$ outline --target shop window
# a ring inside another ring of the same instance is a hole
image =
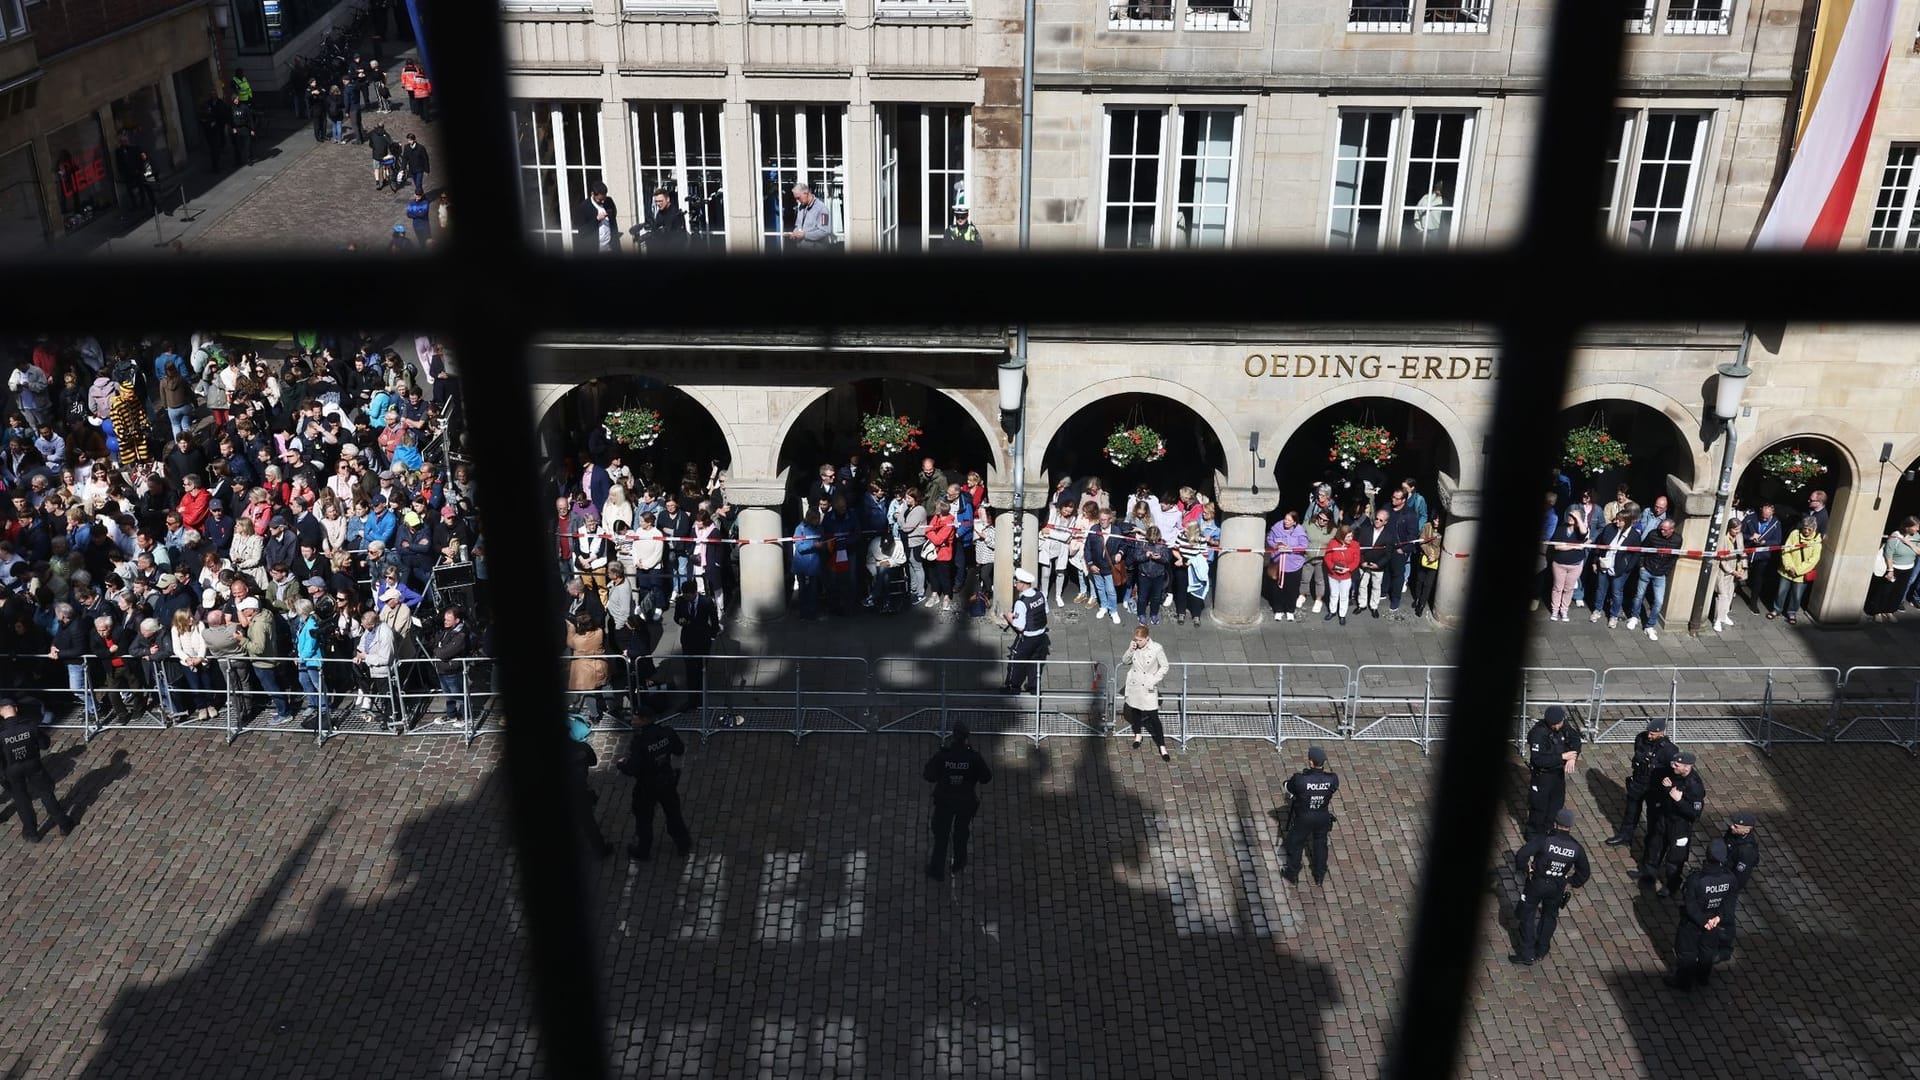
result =
[[[1894,251],[1910,251],[1920,248],[1920,169],[1915,166],[1920,157],[1920,145],[1908,143],[1891,145],[1866,239],[1866,247],[1871,250]]]
[[[957,106],[888,105],[878,107],[879,183],[877,203],[881,250],[921,251],[938,247],[953,220],[952,207],[966,200],[971,149],[969,109]]]
[[[1329,246],[1366,252],[1388,246],[1428,248],[1449,246],[1456,238],[1458,201],[1465,182],[1473,116],[1470,112],[1415,110],[1347,110],[1340,113],[1329,222]]]
[[[163,100],[157,86],[148,86],[112,103],[111,108],[116,132],[127,132],[134,144],[147,152],[157,174],[164,177],[175,171],[176,162],[168,141],[163,115]]]
[[[603,179],[598,104],[575,102],[514,102],[513,111],[523,213],[531,231],[549,252],[572,251],[577,246],[575,217],[588,196],[588,185]],[[628,208],[622,229],[634,221],[635,208]]]
[[[0,257],[35,255],[45,247],[47,236],[39,177],[35,169],[32,145],[26,145],[0,157]]]
[[[49,135],[48,144],[64,232],[72,233],[102,218],[116,204],[115,186],[110,157],[97,120],[88,118]]]
[[[759,168],[758,205],[763,247],[769,252],[784,248],[798,207],[791,190],[798,184],[808,184],[815,198],[827,205],[833,244],[845,245],[846,109],[840,105],[773,105],[755,107],[755,159]]]
[[[724,250],[726,223],[723,183],[722,110],[718,104],[634,103],[633,111],[637,189],[632,223],[640,225],[656,191],[665,190],[685,213],[694,250]]]

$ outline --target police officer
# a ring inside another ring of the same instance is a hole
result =
[[[1582,743],[1577,728],[1568,724],[1566,710],[1557,704],[1545,709],[1542,720],[1533,725],[1527,736],[1531,774],[1529,782],[1529,809],[1525,834],[1530,838],[1546,835],[1551,831],[1555,816],[1565,803],[1565,779],[1573,771]]]
[[[1035,694],[1040,686],[1040,663],[1050,654],[1050,640],[1047,630],[1048,609],[1044,594],[1035,587],[1036,578],[1032,571],[1023,568],[1016,571],[1014,576],[1019,588],[1011,609],[1004,617],[1005,623],[1016,635],[1010,650],[1004,692],[1011,694],[1026,692],[1029,681]]]
[[[1675,756],[1670,767],[1671,775],[1663,778],[1652,801],[1648,838],[1638,879],[1642,887],[1653,884],[1656,892],[1678,893],[1689,854],[1693,827],[1703,811],[1705,794],[1704,782],[1695,768],[1695,754],[1683,751]]]
[[[1681,916],[1675,942],[1675,971],[1663,979],[1668,986],[1688,990],[1710,981],[1713,965],[1731,954],[1730,928],[1738,898],[1738,883],[1735,874],[1727,865],[1729,851],[1724,841],[1714,840],[1709,848],[1706,865],[1687,878],[1684,888]]]
[[[40,830],[31,802],[36,787],[51,822],[58,825],[63,835],[71,833],[74,824],[58,800],[53,781],[40,758],[40,751],[51,744],[40,726],[40,713],[37,706],[31,706],[24,714],[12,698],[0,698],[0,766],[4,767],[5,784],[22,823],[23,834],[29,842],[39,842]]]
[[[1618,828],[1605,842],[1610,846],[1619,846],[1631,843],[1644,806],[1649,812],[1649,829],[1651,825],[1653,792],[1663,779],[1671,778],[1670,765],[1680,749],[1665,735],[1666,719],[1657,717],[1648,721],[1646,729],[1635,737],[1630,774],[1626,781],[1626,802]]]
[[[968,206],[957,204],[952,207],[953,223],[944,233],[945,245],[948,251],[961,252],[978,251],[982,249],[982,238],[977,228],[970,223]]]
[[[1584,885],[1590,874],[1589,862],[1583,846],[1570,832],[1575,817],[1572,809],[1562,808],[1556,814],[1554,831],[1532,839],[1515,854],[1515,872],[1524,878],[1524,885],[1516,911],[1520,951],[1509,956],[1510,962],[1528,966],[1549,953],[1560,910],[1571,900],[1571,892]]]
[[[934,785],[933,793],[934,807],[932,817],[933,846],[926,874],[936,881],[944,880],[949,836],[953,847],[952,871],[958,872],[966,865],[971,821],[978,809],[977,785],[991,782],[991,772],[986,760],[969,745],[970,732],[966,725],[956,723],[946,745],[927,762],[923,770],[923,779]]]
[[[1736,878],[1736,894],[1745,891],[1760,860],[1760,848],[1754,830],[1758,819],[1750,812],[1743,811],[1734,814],[1722,839],[1730,853],[1726,864]],[[1735,914],[1730,910],[1723,918],[1726,942],[1731,947],[1735,933]]]
[[[1289,807],[1284,840],[1284,863],[1282,874],[1289,882],[1298,883],[1302,850],[1311,841],[1310,858],[1315,884],[1323,883],[1327,873],[1329,832],[1336,818],[1331,812],[1331,800],[1339,788],[1339,776],[1325,768],[1326,754],[1322,747],[1314,746],[1307,751],[1307,767],[1290,778],[1286,785]]]
[[[653,839],[653,816],[656,805],[664,812],[667,830],[681,855],[689,854],[692,844],[690,833],[682,815],[677,785],[679,775],[672,760],[684,756],[685,747],[677,732],[657,720],[649,711],[637,714],[638,726],[634,730],[628,756],[616,764],[617,770],[635,779],[632,804],[636,827],[635,840],[628,845],[628,853],[635,860],[645,861],[650,858]]]
[[[597,765],[597,756],[590,743],[592,728],[588,722],[578,717],[568,717],[570,740],[567,747],[573,788],[572,794],[576,816],[582,832],[595,856],[605,859],[614,849],[605,839],[598,825],[595,810],[599,798],[590,785],[590,770]]]

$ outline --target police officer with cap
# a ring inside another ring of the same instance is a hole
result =
[[[978,229],[969,222],[969,208],[964,204],[955,204],[951,208],[954,223],[945,231],[944,240],[948,251],[978,251],[982,249],[982,239]]]
[[[1670,766],[1679,749],[1666,735],[1666,719],[1657,717],[1649,720],[1644,731],[1635,737],[1630,774],[1626,780],[1626,802],[1618,829],[1604,842],[1612,847],[1631,843],[1644,806],[1649,812],[1649,829],[1654,808],[1652,801],[1653,793],[1661,780],[1671,778]]]
[[[1038,693],[1040,685],[1040,663],[1050,654],[1050,641],[1047,630],[1048,610],[1044,594],[1035,587],[1036,577],[1032,571],[1022,568],[1013,574],[1019,588],[1010,611],[1004,616],[1005,624],[1016,635],[1010,650],[1006,679],[1003,691],[1010,694],[1028,692],[1027,687],[1031,683],[1031,692]]]
[[[585,719],[570,715],[567,720],[570,738],[567,748],[573,790],[571,794],[580,829],[595,855],[603,859],[613,852],[612,845],[606,841],[598,825],[595,810],[599,798],[590,785],[590,772],[597,764],[597,756],[590,743],[593,728]]]
[[[985,759],[969,745],[970,731],[965,724],[955,723],[946,745],[927,762],[923,770],[923,779],[932,784],[934,805],[932,817],[933,846],[926,874],[936,881],[944,880],[948,845],[951,836],[953,855],[951,869],[958,873],[966,864],[971,821],[978,809],[977,785],[991,782],[991,771]]]
[[[1675,756],[1670,767],[1671,776],[1663,778],[1654,798],[1647,842],[1638,878],[1643,887],[1653,883],[1656,892],[1678,893],[1689,856],[1693,826],[1703,812],[1705,793],[1704,782],[1695,768],[1695,754],[1684,751]]]
[[[1710,981],[1713,965],[1731,955],[1731,926],[1737,902],[1738,884],[1734,873],[1728,866],[1729,851],[1724,841],[1716,840],[1709,847],[1706,865],[1688,877],[1683,890],[1682,908],[1675,944],[1675,971],[1663,979],[1668,986],[1688,991]]]
[[[1546,835],[1533,838],[1515,854],[1515,871],[1525,880],[1516,912],[1518,927],[1518,951],[1508,957],[1511,962],[1528,966],[1549,953],[1559,913],[1571,900],[1571,891],[1583,887],[1590,875],[1589,862],[1583,846],[1570,832],[1575,817],[1572,809],[1562,808],[1556,813],[1554,830]]]
[[[1529,809],[1525,834],[1530,838],[1546,835],[1551,831],[1555,816],[1565,803],[1565,779],[1574,769],[1582,743],[1577,727],[1567,724],[1567,712],[1562,706],[1552,705],[1546,709],[1542,718],[1527,733],[1530,771],[1529,790]]]
[[[57,824],[63,835],[72,833],[73,822],[59,802],[55,791],[53,778],[47,773],[39,752],[51,744],[40,725],[39,709],[36,705],[24,713],[12,698],[0,698],[0,766],[4,767],[5,784],[21,821],[24,837],[31,842],[39,842],[40,828],[31,801],[36,789],[52,823]]]
[[[667,831],[682,856],[690,852],[692,840],[682,814],[677,785],[679,774],[673,759],[685,756],[685,746],[675,730],[655,718],[651,712],[642,711],[637,715],[628,757],[616,763],[617,770],[635,779],[632,806],[637,834],[627,849],[631,858],[640,862],[650,859],[653,840],[653,817],[656,806],[664,812]]]
[[[1760,861],[1760,848],[1754,830],[1758,820],[1752,812],[1742,811],[1733,815],[1722,839],[1728,849],[1729,857],[1726,864],[1736,878],[1736,893],[1743,893],[1749,884],[1754,870]],[[1723,921],[1727,943],[1730,948],[1735,932],[1733,912],[1728,912]]]
[[[1328,870],[1328,836],[1336,818],[1331,812],[1331,800],[1339,788],[1339,776],[1325,768],[1326,756],[1324,749],[1314,745],[1307,752],[1307,768],[1293,775],[1286,783],[1289,805],[1284,841],[1284,861],[1282,876],[1294,884],[1298,881],[1302,851],[1311,840],[1310,858],[1315,884],[1323,883]]]

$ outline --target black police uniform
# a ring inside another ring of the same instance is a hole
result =
[[[1556,828],[1553,832],[1533,839],[1515,854],[1515,870],[1526,879],[1516,912],[1519,930],[1519,950],[1513,959],[1521,963],[1529,963],[1549,952],[1558,917],[1570,890],[1584,886],[1590,875],[1590,866],[1583,845],[1567,831]]]
[[[1030,682],[1031,692],[1039,693],[1041,664],[1050,654],[1050,639],[1047,632],[1048,609],[1044,595],[1031,584],[1015,597],[1011,622],[1016,636],[1011,647],[1004,690],[1008,693],[1025,693]]]
[[[933,846],[927,869],[927,874],[937,880],[944,877],[949,836],[952,842],[952,869],[958,871],[966,865],[971,821],[978,809],[977,785],[991,782],[991,772],[985,758],[962,741],[942,749],[930,758],[923,769],[923,779],[934,785],[932,822]]]
[[[1678,891],[1690,852],[1693,827],[1703,811],[1705,794],[1704,783],[1696,766],[1686,777],[1671,776],[1672,787],[1661,786],[1653,796],[1648,838],[1639,879],[1643,884],[1661,880],[1670,891]],[[1679,791],[1681,796],[1677,801],[1671,797],[1671,791]]]
[[[1531,774],[1529,780],[1529,808],[1525,834],[1530,838],[1544,835],[1551,831],[1557,813],[1565,804],[1565,762],[1560,755],[1569,751],[1579,752],[1582,744],[1580,734],[1571,720],[1563,722],[1557,731],[1543,719],[1532,726],[1527,736]]]
[[[611,852],[611,846],[604,837],[598,825],[595,810],[598,800],[590,785],[589,771],[597,765],[597,755],[589,743],[570,739],[568,746],[568,756],[573,787],[572,795],[575,813],[581,832],[596,855],[603,857]]]
[[[649,859],[653,840],[653,816],[656,805],[664,812],[667,831],[683,856],[690,851],[692,844],[690,833],[683,818],[677,786],[678,774],[672,759],[685,755],[685,747],[677,732],[663,723],[655,722],[635,730],[627,758],[616,765],[617,769],[635,779],[632,801],[637,836],[627,849],[633,858]]]
[[[1328,836],[1336,818],[1331,812],[1331,799],[1339,789],[1339,777],[1320,765],[1310,765],[1307,769],[1297,772],[1285,783],[1290,802],[1284,841],[1285,860],[1282,873],[1289,881],[1298,881],[1302,851],[1311,841],[1310,860],[1315,883],[1323,882],[1328,868]]]
[[[58,800],[53,782],[40,757],[40,751],[51,744],[40,725],[38,709],[28,706],[20,709],[16,716],[0,727],[0,764],[4,765],[5,784],[21,821],[24,836],[30,841],[39,841],[39,826],[31,801],[36,791],[52,822],[60,827],[63,834],[71,833],[74,824]]]
[[[1687,878],[1683,891],[1682,911],[1675,942],[1676,971],[1666,982],[1678,988],[1689,989],[1710,981],[1713,965],[1730,954],[1730,923],[1737,903],[1738,882],[1734,872],[1722,863],[1710,858],[1707,864]],[[1716,915],[1722,921],[1710,931],[1706,925]]]
[[[1736,893],[1744,893],[1749,884],[1754,870],[1760,862],[1760,849],[1756,834],[1751,828],[1745,836],[1738,835],[1729,827],[1722,839],[1728,850],[1727,866],[1736,878]],[[1723,917],[1723,926],[1727,945],[1731,947],[1735,929],[1734,911],[1729,910]]]
[[[1650,738],[1648,732],[1643,731],[1635,737],[1630,774],[1626,781],[1626,803],[1614,839],[1620,843],[1630,843],[1639,824],[1643,809],[1648,811],[1650,830],[1652,815],[1657,808],[1652,801],[1656,793],[1665,793],[1660,781],[1671,776],[1670,767],[1679,750],[1670,737]]]

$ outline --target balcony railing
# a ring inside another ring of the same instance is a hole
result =
[[[1411,0],[1396,4],[1374,4],[1350,7],[1347,28],[1350,32],[1407,32],[1412,30],[1412,11]]]
[[[883,19],[896,20],[927,19],[954,19],[967,17],[970,13],[971,0],[876,0],[876,16]]]
[[[1652,31],[1654,8],[1653,0],[1627,0],[1625,6],[1626,32],[1636,34],[1646,34]]]
[[[1148,2],[1109,2],[1109,29],[1147,31],[1170,30],[1174,29],[1172,0],[1148,0]]]
[[[1669,6],[1663,28],[1665,34],[1686,35],[1725,35],[1730,33],[1730,5],[1723,3],[1709,3],[1690,6]]]
[[[1245,31],[1251,28],[1251,0],[1190,0],[1186,8],[1184,25],[1186,30],[1205,31]]]
[[[1423,31],[1430,33],[1488,33],[1492,0],[1428,0],[1423,14]]]

